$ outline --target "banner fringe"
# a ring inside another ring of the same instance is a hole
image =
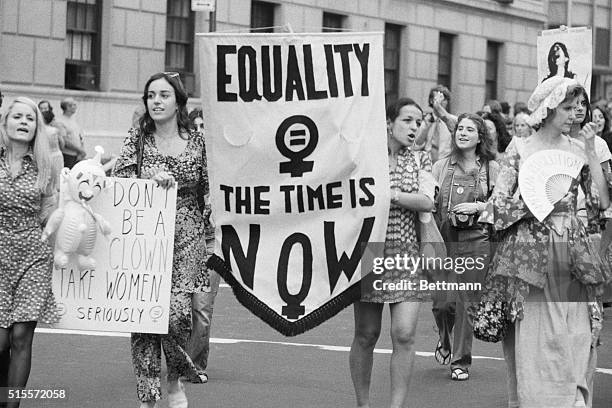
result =
[[[263,321],[283,335],[290,337],[301,334],[319,325],[337,314],[345,308],[360,298],[361,292],[361,282],[357,282],[340,294],[309,314],[296,321],[291,322],[282,317],[243,287],[236,279],[232,273],[231,269],[218,255],[212,254],[207,263],[208,267],[217,271],[232,288],[235,296],[240,303]]]

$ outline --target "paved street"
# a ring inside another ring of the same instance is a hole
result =
[[[332,320],[301,336],[289,338],[279,335],[239,305],[228,287],[222,287],[219,293],[214,318],[209,372],[210,383],[202,385],[186,385],[191,408],[267,408],[354,407],[354,398],[348,368],[348,350],[352,337],[352,308],[348,308]],[[137,407],[135,381],[130,360],[129,338],[125,336],[98,336],[51,333],[43,329],[35,338],[33,367],[28,388],[67,388],[69,399],[61,402],[23,401],[22,408],[45,407],[112,408]],[[428,303],[421,308],[417,340],[417,356],[408,407],[505,408],[505,368],[500,345],[475,341],[474,348],[475,359],[469,381],[461,383],[450,381],[448,367],[438,366],[431,355],[436,341],[430,308]],[[381,338],[377,347],[373,372],[372,407],[383,407],[388,404],[390,343],[388,311],[386,309]],[[595,408],[608,408],[612,405],[612,313],[609,308],[603,338],[604,345],[599,348],[599,371],[596,376]],[[159,408],[168,407],[165,394]]]

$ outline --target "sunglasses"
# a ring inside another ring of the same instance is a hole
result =
[[[185,91],[185,88],[180,77],[180,74],[177,72],[163,72],[163,74],[169,78],[173,78],[176,79],[178,86],[181,90]]]

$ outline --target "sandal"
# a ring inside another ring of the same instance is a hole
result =
[[[185,379],[184,380],[194,384],[202,384],[207,383],[209,379],[207,374],[206,372],[202,370],[198,370],[197,374],[194,374],[189,377],[181,377],[181,379]]]
[[[457,381],[464,381],[469,379],[469,375],[468,370],[467,368],[456,367],[451,370],[451,379]]]
[[[450,363],[451,357],[451,351],[449,350],[445,350],[442,345],[441,341],[439,340],[436,347],[434,354],[435,359],[439,364],[443,365],[447,365]]]

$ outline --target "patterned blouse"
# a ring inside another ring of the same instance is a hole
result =
[[[206,248],[204,235],[205,225],[204,217],[198,205],[198,194],[207,194],[209,190],[203,137],[201,133],[191,132],[184,151],[176,157],[162,154],[158,149],[153,135],[144,135],[144,147],[141,173],[143,178],[152,178],[159,170],[164,170],[174,177],[177,183],[176,223],[175,228],[172,291],[191,293],[204,290],[210,286],[209,277],[205,264],[206,258]],[[115,165],[112,176],[120,177],[135,178],[136,173],[138,142],[141,134],[139,129],[131,129]]]
[[[604,282],[609,279],[610,273],[608,269],[602,262],[597,249],[592,246],[587,234],[587,230],[577,217],[576,198],[580,188],[584,193],[590,231],[599,227],[599,194],[596,186],[592,180],[588,165],[584,166],[578,178],[574,180],[566,196],[556,204],[552,214],[540,223],[531,213],[517,191],[518,187],[518,176],[521,158],[517,144],[512,144],[500,163],[501,167],[494,191],[487,203],[487,207],[478,221],[492,224],[495,230],[503,233],[502,237],[489,272],[489,278],[500,277],[508,278],[510,283],[509,291],[511,296],[516,295],[518,290],[522,296],[527,296],[530,284],[541,289],[545,285],[550,262],[557,261],[549,258],[549,249],[551,244],[562,245],[569,258],[572,276],[588,287],[591,294],[599,292]],[[574,141],[570,141],[577,153],[581,154],[579,145]]]

